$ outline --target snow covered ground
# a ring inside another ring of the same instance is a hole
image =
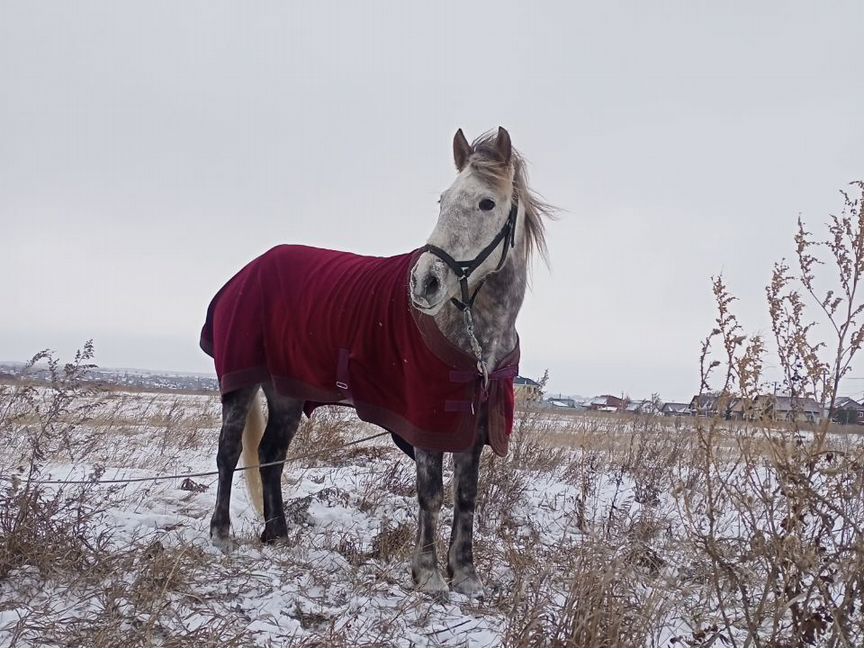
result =
[[[669,429],[668,422],[521,414],[508,458],[484,457],[477,514],[475,548],[478,571],[487,588],[482,601],[452,593],[446,602],[413,591],[409,566],[416,521],[413,463],[385,437],[341,450],[340,444],[376,432],[344,409],[323,410],[303,426],[288,456],[321,449],[321,455],[287,463],[283,480],[290,539],[269,547],[256,540],[262,524],[249,502],[242,477],[236,477],[231,509],[236,548],[227,555],[209,544],[208,527],[215,496],[215,476],[127,484],[47,485],[21,499],[34,441],[42,434],[36,465],[39,480],[121,479],[214,470],[219,421],[216,396],[111,392],[69,397],[60,415],[50,418],[57,394],[38,392],[24,405],[8,388],[6,414],[1,416],[3,475],[20,479],[2,483],[4,557],[0,563],[0,646],[340,645],[457,646],[538,645],[705,645],[725,622],[711,595],[711,565],[695,551],[684,527],[694,519],[681,492],[700,475],[690,459],[698,446],[697,434],[683,427]],[[452,504],[442,510],[439,555],[446,549]],[[736,626],[727,635],[742,638],[747,630]]]

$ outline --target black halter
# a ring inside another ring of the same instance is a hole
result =
[[[518,203],[514,199],[506,222],[494,238],[474,259],[466,261],[457,261],[444,250],[428,243],[421,250],[435,255],[451,268],[457,276],[461,291],[461,300],[451,297],[451,302],[461,311],[470,311],[477,295],[486,278],[482,279],[471,295],[467,284],[470,276],[494,251],[497,246],[503,241],[504,243],[499,261],[494,271],[500,270],[506,259],[508,250],[515,245],[515,237]]]

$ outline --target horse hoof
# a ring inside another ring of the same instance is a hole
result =
[[[418,591],[428,594],[441,601],[446,601],[449,596],[449,591],[447,585],[436,568],[432,570],[425,570],[418,573],[416,570],[412,570],[412,577]]]
[[[460,577],[454,577],[451,581],[450,586],[452,590],[473,599],[479,599],[484,597],[485,593],[482,583],[478,577],[474,574],[467,574]]]
[[[215,534],[211,534],[211,544],[224,553],[229,553],[235,549],[237,544],[231,537]]]
[[[273,544],[277,542],[287,540],[287,528],[283,531],[273,529],[269,527],[265,527],[260,536],[261,542],[265,544]]]

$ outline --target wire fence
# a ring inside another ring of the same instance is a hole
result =
[[[219,471],[211,471],[120,479],[93,479],[71,480],[44,480],[32,479],[16,475],[0,475],[0,480],[10,481],[19,480],[30,484],[45,485],[79,485],[102,484],[119,484],[162,481],[174,479],[184,479],[198,477],[217,476]],[[233,470],[237,472],[266,467],[284,464],[289,462],[318,457],[323,454],[339,450],[390,434],[389,432],[380,432],[344,444],[336,448],[329,448],[286,458],[282,460],[238,467]]]

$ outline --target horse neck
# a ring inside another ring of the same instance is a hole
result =
[[[527,266],[522,246],[518,245],[511,251],[505,264],[498,272],[488,275],[476,298],[472,310],[476,337],[483,351],[483,358],[490,369],[495,367],[502,358],[512,351],[518,340],[515,327],[516,318],[523,302],[527,280]],[[473,356],[470,340],[465,325],[464,314],[449,301],[434,318],[439,329],[451,343]]]

